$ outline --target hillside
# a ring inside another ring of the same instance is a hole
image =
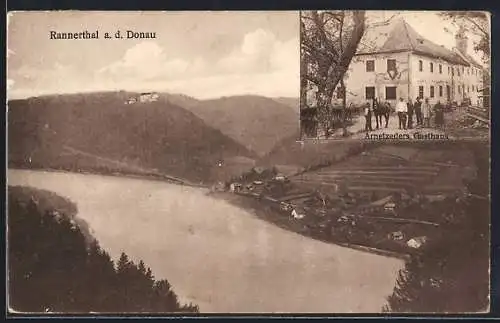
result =
[[[113,261],[108,253],[100,247],[98,242],[78,220],[75,203],[52,192],[28,187],[8,187],[9,210],[8,224],[9,254],[9,310],[27,313],[57,312],[62,313],[87,313],[91,312],[112,313],[141,312],[178,312],[197,313],[200,309],[195,305],[182,305],[168,280],[155,278],[151,269],[141,260],[136,265],[124,252],[117,261]]]
[[[224,134],[240,143],[250,150],[254,151],[260,155],[264,155],[270,151],[280,140],[291,135],[296,132],[299,126],[298,116],[291,107],[270,98],[249,95],[241,96],[223,97],[218,99],[202,100],[196,104],[194,100],[190,100],[182,96],[176,95],[174,96],[168,96],[169,100],[177,103],[183,107],[191,111],[212,127],[218,129]]]
[[[330,164],[335,161],[341,160],[347,156],[360,153],[365,148],[366,144],[362,141],[352,140],[348,141],[326,140],[307,140],[302,142],[298,141],[300,135],[298,129],[293,134],[280,140],[269,152],[258,160],[257,164],[262,166],[277,165],[292,165],[303,168],[307,168]]]
[[[30,164],[37,167],[55,167],[76,165],[80,168],[89,168],[88,160],[67,153],[65,146],[91,154],[135,166],[158,170],[164,173],[199,182],[213,181],[219,172],[217,164],[219,160],[239,156],[253,158],[254,154],[219,131],[206,125],[204,121],[185,109],[164,100],[146,103],[123,104],[133,93],[121,92],[109,92],[50,96],[10,101],[8,114],[9,156],[9,165]]]
[[[298,114],[299,112],[300,99],[299,98],[285,97],[278,97],[272,99],[274,100],[289,107]]]

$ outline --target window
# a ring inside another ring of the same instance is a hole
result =
[[[446,93],[448,97],[449,98],[451,94],[450,91],[450,87],[448,84],[446,87]]]
[[[424,86],[419,86],[418,88],[419,98],[423,99],[424,97]]]
[[[458,66],[457,69],[457,76],[460,76],[460,70]]]
[[[462,85],[462,93],[465,94],[465,85]]]
[[[450,67],[449,66],[447,67],[448,71],[448,76],[450,73]]]
[[[470,87],[468,84],[467,89],[467,93],[471,92],[470,91]]]
[[[375,87],[366,87],[365,90],[365,98],[368,100],[374,99],[375,97]]]
[[[470,70],[471,69],[467,68],[467,74],[470,75]]]
[[[419,60],[419,71],[422,72],[423,70],[423,61],[421,60]]]
[[[443,65],[439,64],[439,74],[442,74],[442,66]]]
[[[430,86],[430,97],[433,98],[434,98],[434,86]]]
[[[366,72],[373,72],[375,71],[375,67],[374,60],[367,60],[366,63]]]
[[[396,98],[396,87],[386,87],[386,100],[395,100]]]
[[[433,73],[433,64],[434,63],[430,62],[430,72]]]
[[[455,68],[451,67],[451,73],[453,77],[455,73],[454,74],[454,69]]]
[[[474,85],[472,85],[471,88],[472,88],[472,92],[474,92]]]
[[[443,95],[443,87],[441,86],[439,86],[439,97],[442,97]]]
[[[457,93],[460,94],[461,93],[460,88],[460,86],[457,86]]]
[[[462,65],[462,74],[465,74],[465,69]]]
[[[387,62],[387,71],[396,70],[396,60],[394,59],[388,59]]]

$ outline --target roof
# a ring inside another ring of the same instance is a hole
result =
[[[454,64],[469,65],[469,63],[456,53],[451,50],[430,41],[426,39],[415,31],[403,18],[387,23],[382,23],[374,25],[367,29],[361,40],[360,45],[356,54],[359,55],[366,54],[385,53],[409,51],[422,55],[429,56],[435,58],[439,58]]]

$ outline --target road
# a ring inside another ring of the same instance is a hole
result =
[[[407,134],[408,139],[415,139],[415,134],[417,133],[426,134],[431,133],[436,136],[441,136],[446,134],[446,129],[437,129],[434,125],[433,120],[431,120],[431,127],[416,127],[416,116],[413,117],[413,129],[399,129],[399,120],[397,114],[394,113],[390,116],[387,128],[385,128],[385,120],[383,117],[382,124],[384,127],[377,129],[376,126],[376,122],[375,118],[372,118],[372,127],[373,131],[365,132],[365,124],[366,122],[364,117],[360,117],[356,119],[355,124],[348,129],[353,134],[350,138],[357,139],[361,139],[366,138],[366,134],[375,135],[380,135],[384,134],[391,135],[401,135],[406,136]],[[448,139],[454,139],[449,136],[448,134]],[[445,114],[445,119],[449,115]]]
[[[156,175],[166,180],[171,181],[175,183],[180,184],[197,187],[206,187],[199,184],[193,183],[187,180],[182,178],[176,177],[162,173],[155,169],[149,169],[142,167],[131,165],[130,164],[103,157],[80,150],[66,145],[64,148],[66,153],[74,154],[83,156],[90,157],[103,162],[108,163],[121,167],[125,170],[131,170],[140,173]]]

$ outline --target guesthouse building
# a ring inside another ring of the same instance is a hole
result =
[[[437,102],[461,104],[469,100],[474,105],[479,104],[483,82],[483,67],[467,53],[468,38],[461,33],[455,37],[456,47],[451,50],[426,39],[416,32],[403,18],[387,23],[383,23],[367,28],[356,53],[352,60],[345,79],[347,94],[347,102],[358,104],[363,104],[375,98],[390,102],[393,107],[399,98],[414,100],[418,97],[429,98],[431,105]]]

